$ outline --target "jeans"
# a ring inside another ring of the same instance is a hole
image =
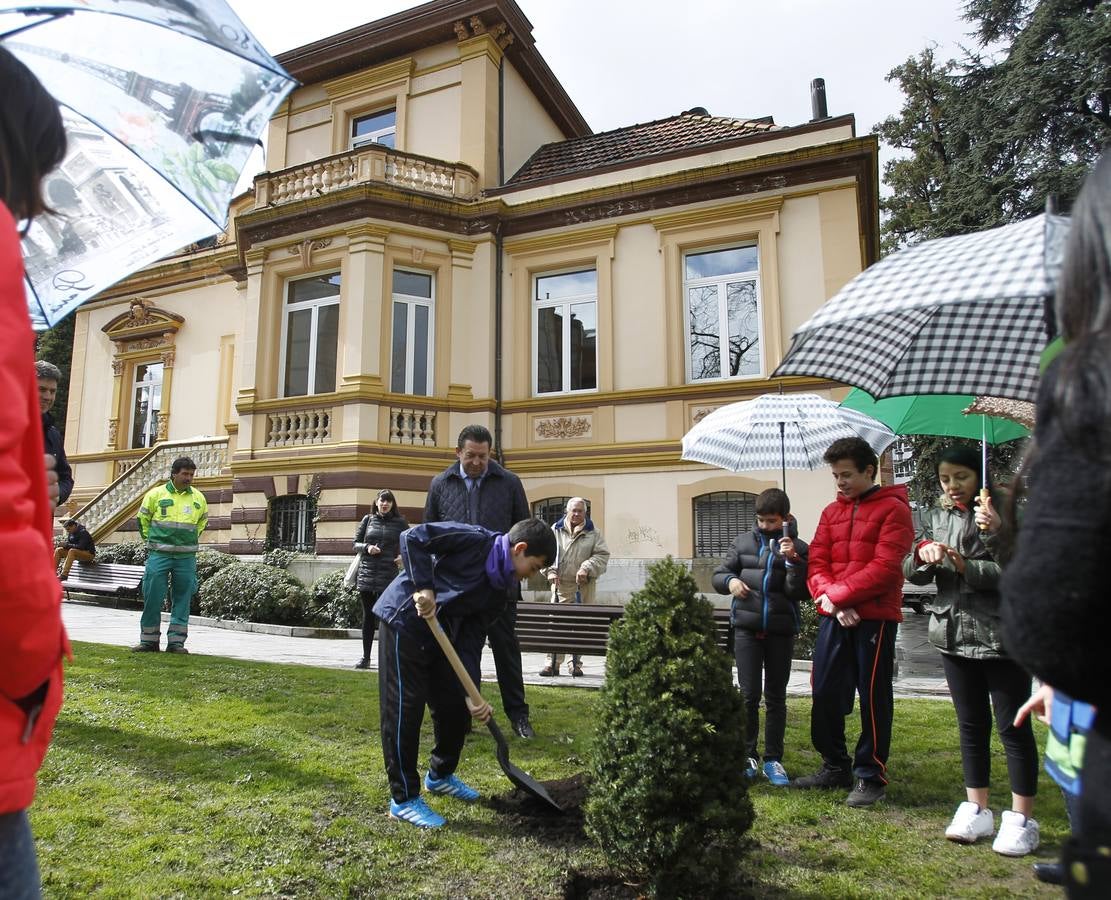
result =
[[[0,814],[0,897],[4,900],[35,900],[41,896],[39,872],[34,842],[26,811]]]
[[[759,731],[759,709],[762,692],[766,709],[763,757],[765,761],[782,761],[786,720],[786,697],[795,638],[793,634],[766,634],[759,636],[754,632],[738,628],[734,635],[734,649],[740,689],[744,698],[746,714],[746,738],[747,756],[756,759]]]
[[[1021,796],[1032,797],[1037,793],[1038,753],[1029,716],[1019,728],[1012,723],[1018,709],[1030,695],[1031,677],[1016,663],[1008,659],[973,659],[942,653],[942,661],[947,683],[957,716],[965,787],[987,788],[990,782],[992,712],[994,708],[996,726],[1006,755],[1011,791]]]

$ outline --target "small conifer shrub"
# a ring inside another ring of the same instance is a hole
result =
[[[650,566],[645,587],[632,595],[620,620],[611,628],[599,720],[591,751],[591,788],[585,807],[586,832],[597,841],[614,869],[658,898],[727,896],[733,893],[754,815],[744,778],[745,758],[743,704],[732,678],[731,658],[716,644],[710,605],[698,595],[695,581],[686,568],[669,558]]]

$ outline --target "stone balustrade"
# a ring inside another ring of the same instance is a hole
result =
[[[389,442],[394,443],[421,446],[436,446],[436,412],[431,410],[391,407],[389,411]]]
[[[332,410],[328,408],[319,408],[267,413],[268,424],[265,444],[266,448],[277,448],[327,443],[331,436]]]
[[[377,182],[444,197],[466,200],[474,199],[478,192],[478,173],[466,165],[448,163],[375,145],[372,145],[273,173],[264,173],[255,179],[255,207],[260,208],[304,200],[361,184]]]
[[[189,457],[196,463],[196,478],[215,477],[221,475],[228,464],[228,437],[203,437],[187,440],[161,442],[127,468],[107,487],[75,514],[96,540],[103,538],[116,525],[121,513],[138,502],[146,491],[155,485],[168,479],[173,461],[180,457]]]

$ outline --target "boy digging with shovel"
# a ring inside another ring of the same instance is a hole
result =
[[[426,621],[436,616],[473,681],[479,682],[481,654],[489,623],[501,613],[511,587],[553,562],[556,552],[554,534],[543,520],[527,519],[516,523],[506,535],[455,522],[426,523],[401,534],[400,543],[404,569],[380,596],[373,609],[380,621],[378,662],[382,745],[391,794],[390,817],[424,828],[440,828],[446,820],[427,806],[420,794],[417,758],[425,704],[432,712],[434,744],[423,786],[429,791],[470,802],[478,799],[479,793],[455,775],[465,738],[468,714],[485,723],[493,713],[488,702],[476,707],[468,698]]]

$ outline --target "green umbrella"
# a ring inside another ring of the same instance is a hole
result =
[[[855,387],[840,404],[844,407],[858,411],[879,420],[897,434],[906,435],[915,434],[960,437],[985,441],[994,445],[1027,436],[1030,431],[1022,425],[1007,419],[993,416],[965,415],[963,411],[977,399],[971,395],[912,395],[891,397],[877,401],[864,391]]]

